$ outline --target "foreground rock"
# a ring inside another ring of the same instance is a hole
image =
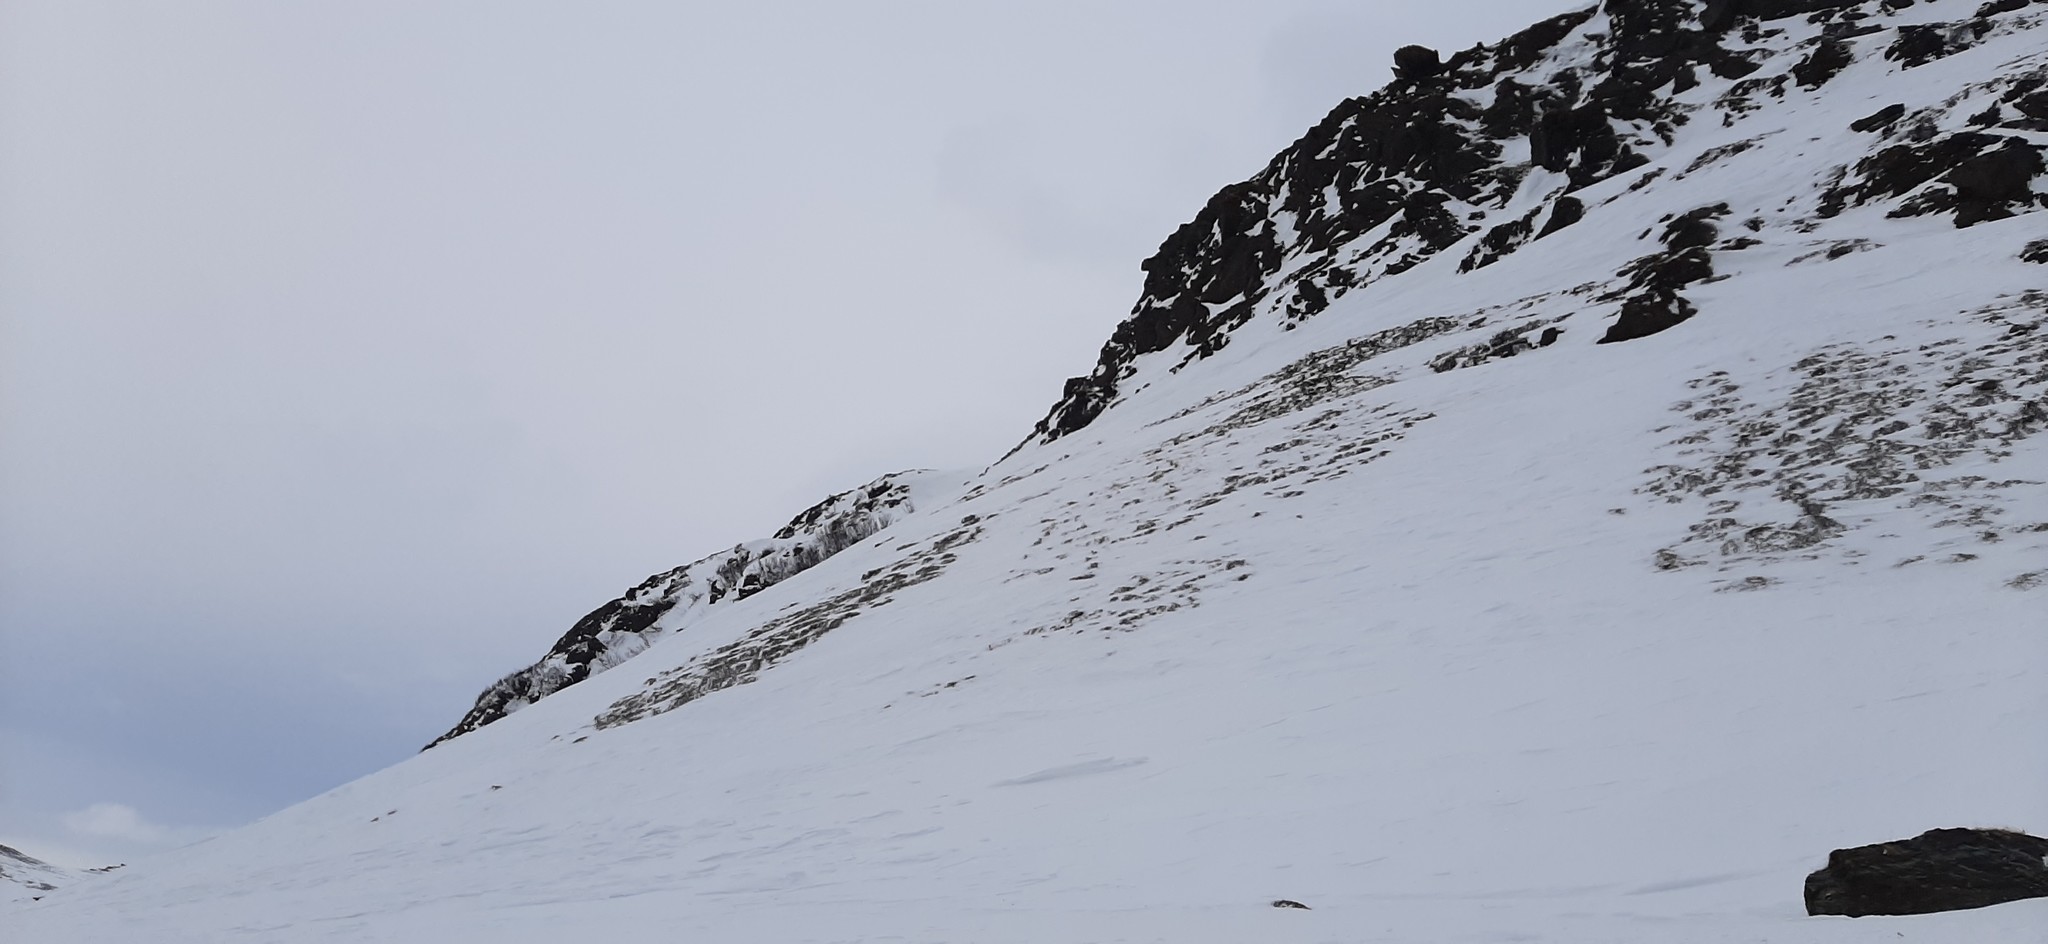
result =
[[[2006,830],[1958,828],[1931,830],[1914,838],[1832,851],[1827,866],[1807,876],[1805,898],[1809,915],[1905,915],[1969,909],[2048,895],[2048,839]]]

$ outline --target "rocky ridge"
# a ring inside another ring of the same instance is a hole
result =
[[[1396,57],[1393,81],[1379,92],[1346,101],[1249,180],[1226,187],[1146,261],[1144,292],[1088,374],[1072,378],[1027,442],[1048,442],[1076,432],[1162,375],[1215,355],[1250,324],[1289,330],[1351,291],[1451,252],[1470,273],[1568,227],[1604,222],[1577,194],[1594,184],[1646,168],[1631,187],[1700,172],[1785,130],[1769,126],[1778,101],[1830,95],[1849,68],[1921,69],[2003,34],[2036,26],[2048,9],[2018,0],[1967,4],[1884,0],[1607,0],[1599,5],[1544,20],[1498,43],[1478,45],[1444,59],[1430,49],[1407,46]],[[1890,104],[1851,126],[1863,141],[1811,194],[1792,195],[1791,206],[1739,217],[1752,232],[1779,220],[1816,230],[1848,209],[1876,205],[1892,217],[1949,216],[1958,228],[2044,208],[2042,151],[2048,147],[2048,73],[2037,56],[1998,76],[1943,85],[1924,100]],[[1714,254],[1757,244],[1753,234],[1724,239],[1725,203],[1675,214],[1655,250],[1626,263],[1605,299],[1621,303],[1602,341],[1626,341],[1664,331],[1696,314],[1683,289],[1715,277]],[[1683,128],[1705,124],[1758,130],[1678,166],[1662,166]]]
[[[884,530],[915,509],[914,497],[936,479],[933,473],[914,471],[886,475],[861,487],[830,496],[795,517],[771,537],[748,542],[649,578],[577,621],[541,659],[494,682],[480,694],[473,708],[452,728],[429,743],[428,748],[497,721],[523,707],[620,664],[638,654],[661,635],[679,631],[703,617],[709,608],[751,597]]]

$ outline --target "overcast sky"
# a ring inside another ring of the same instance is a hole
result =
[[[120,861],[242,823],[404,758],[457,720],[486,682],[535,658],[578,617],[648,575],[770,531],[820,497],[903,467],[980,468],[1021,438],[1137,299],[1141,260],[1222,185],[1248,177],[1340,100],[1384,84],[1393,48],[1411,41],[1459,49],[1577,5],[1570,0],[923,3],[367,2],[0,0],[0,841],[71,865]]]

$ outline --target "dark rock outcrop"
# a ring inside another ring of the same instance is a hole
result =
[[[1559,198],[1553,206],[1551,215],[1537,234],[1535,238],[1540,240],[1578,222],[1584,218],[1585,206],[1578,198],[1567,195]]]
[[[1709,30],[1725,30],[1742,19],[1766,21],[1842,8],[1855,5],[1858,0],[1709,0],[1700,14],[1700,25]]]
[[[1591,14],[1591,10],[1547,21],[1497,47],[1460,52],[1432,72],[1422,47],[1406,48],[1397,61],[1402,77],[1375,95],[1345,101],[1252,179],[1224,188],[1144,262],[1145,288],[1130,317],[1115,329],[1089,376],[1072,378],[1033,436],[1050,440],[1083,428],[1119,396],[1137,358],[1184,346],[1183,362],[1212,355],[1227,345],[1230,334],[1266,305],[1295,320],[1311,317],[1354,285],[1373,277],[1404,271],[1461,239],[1470,231],[1457,204],[1500,203],[1510,196],[1521,174],[1500,164],[1503,140],[1532,132],[1555,92],[1504,87],[1492,108],[1478,108],[1456,93],[1487,87],[1516,55],[1534,55]],[[1545,153],[1553,165],[1576,168],[1596,117],[1548,119],[1574,130]],[[1276,279],[1288,254],[1309,254],[1314,262]],[[1384,233],[1367,247],[1349,244],[1382,226]],[[1290,222],[1284,230],[1273,221],[1284,214]]]
[[[1478,45],[1443,59],[1424,47],[1405,47],[1396,58],[1396,81],[1373,95],[1344,102],[1254,178],[1225,188],[1144,263],[1145,288],[1130,317],[1113,332],[1090,375],[1071,379],[1032,437],[1048,441],[1084,428],[1121,395],[1140,358],[1179,347],[1181,364],[1212,355],[1227,345],[1232,332],[1263,310],[1293,321],[1311,317],[1350,288],[1415,266],[1470,234],[1473,208],[1497,208],[1510,198],[1528,169],[1501,161],[1507,143],[1525,141],[1531,165],[1564,175],[1575,190],[1646,163],[1642,151],[1686,118],[1656,90],[1693,84],[1700,69],[1719,75],[1742,75],[1757,68],[1748,55],[1723,48],[1717,34],[1692,27],[1696,4],[1687,0],[1611,0],[1602,7],[1613,20],[1613,32],[1596,38],[1607,46],[1604,72],[1534,70],[1598,11],[1590,8],[1544,20],[1494,45]],[[1731,5],[1728,17],[1768,18],[1839,4],[1762,2]],[[1578,220],[1585,206],[1558,203],[1537,238]],[[1531,237],[1513,225],[1494,239],[1504,250]],[[1309,262],[1283,271],[1283,260],[1300,255]],[[1477,92],[1491,101],[1483,109],[1470,103]],[[1368,245],[1353,242],[1375,230],[1381,234]]]
[[[1853,61],[1850,46],[1840,38],[1824,37],[1810,54],[1791,69],[1792,74],[1801,87],[1811,89],[1819,88]]]
[[[1989,24],[1981,19],[1958,23],[1941,23],[1908,25],[1899,27],[1894,41],[1885,53],[1885,58],[1897,61],[1905,68],[1914,68],[1970,48],[1988,32]]]
[[[1523,217],[1491,228],[1478,242],[1461,262],[1459,268],[1461,272],[1469,272],[1486,266],[1511,253],[1532,238],[1535,218],[1542,211],[1539,207]]]
[[[1976,131],[1964,131],[1886,148],[1856,164],[1853,179],[1829,187],[1822,197],[1821,216],[1833,216],[1848,207],[1894,197],[1910,196],[1888,215],[1902,217],[1953,212],[1958,227],[2009,217],[2024,209],[2048,205],[2048,197],[2033,192],[2032,181],[2048,167],[2042,156],[2043,148],[2020,136],[2005,136]]]
[[[1850,126],[1851,130],[1861,133],[1874,131],[1891,126],[1903,116],[1906,110],[1903,103],[1893,103],[1865,117],[1852,122]]]
[[[2012,108],[2021,118],[2006,119],[2007,126],[2026,131],[2048,131],[2048,76],[2037,75],[2020,78],[2001,97],[2001,103]]]
[[[1527,244],[1547,237],[1581,220],[1585,211],[1584,203],[1572,195],[1559,196],[1551,205],[1536,207],[1521,217],[1491,228],[1481,237],[1460,263],[1459,272],[1468,272],[1487,266]],[[1546,219],[1540,229],[1535,224],[1539,218]]]
[[[1435,49],[1418,45],[1409,45],[1396,50],[1394,54],[1394,73],[1398,78],[1416,80],[1429,78],[1441,73],[1443,68],[1440,55]]]
[[[1687,125],[1732,126],[1800,90],[1833,95],[1862,58],[1893,71],[1956,55],[2017,24],[2009,0],[1997,0],[1977,17],[1929,24],[1904,11],[1911,0],[1603,0],[1591,7],[1543,20],[1503,40],[1451,53],[1409,45],[1394,54],[1394,81],[1369,95],[1344,101],[1251,179],[1225,187],[1144,262],[1144,291],[1085,376],[1071,378],[1023,445],[1073,434],[1162,374],[1177,372],[1226,348],[1240,328],[1259,320],[1291,330],[1354,291],[1452,250],[1460,271],[1478,270],[1572,223],[1605,202],[1571,196],[1650,163],[1676,146]],[[1891,216],[1952,214],[1960,227],[2048,206],[2048,198],[2035,192],[2041,148],[2030,135],[2048,129],[2048,74],[2018,74],[1883,109],[1852,124],[1876,139],[1835,177],[1818,182],[1823,220],[1856,206],[1887,200]],[[1705,246],[1640,259],[1628,269],[1624,314],[1607,341],[1644,336],[1692,317],[1693,307],[1675,288],[1712,274]],[[1691,167],[1654,167],[1629,184],[1631,189],[1709,169],[1765,139],[1762,135],[1696,155]],[[1995,86],[1998,102],[1971,101],[1973,130],[1954,131],[1966,116],[1943,113]],[[1722,248],[1756,245],[1750,236]]]
[[[1698,309],[1679,293],[1682,288],[1714,276],[1710,247],[1720,234],[1714,220],[1730,212],[1727,203],[1697,208],[1670,219],[1660,239],[1666,250],[1636,259],[1619,273],[1629,279],[1627,287],[1606,297],[1623,301],[1619,316],[1598,343],[1604,344],[1637,339],[1659,333],[1691,318]]]
[[[1810,874],[1805,881],[1805,902],[1809,915],[1873,916],[1918,914],[1977,908],[2026,898],[2048,897],[2048,839],[2008,830],[1959,828],[1930,830],[1914,838],[1832,851],[1826,867]]]
[[[1144,263],[1145,287],[1130,316],[1113,331],[1090,374],[1067,380],[1060,399],[1034,429],[1032,440],[1048,441],[1084,428],[1125,393],[1142,357],[1178,349],[1174,369],[1222,350],[1235,330],[1262,312],[1275,312],[1289,324],[1313,316],[1353,287],[1414,267],[1478,229],[1468,220],[1507,202],[1531,167],[1562,174],[1573,191],[1645,164],[1644,148],[1660,145],[1688,117],[1667,96],[1698,85],[1701,75],[1742,76],[1759,68],[1753,53],[1724,46],[1722,34],[1736,26],[1854,5],[1853,0],[1608,0],[1599,6],[1544,20],[1496,44],[1476,46],[1445,58],[1425,47],[1405,46],[1395,55],[1395,82],[1370,96],[1347,100],[1252,179],[1225,188]],[[1585,205],[1558,203],[1539,231],[1535,218],[1499,223],[1465,263],[1472,269],[1580,219]],[[1557,68],[1544,60],[1600,11],[1609,15],[1610,30],[1586,38],[1598,43],[1597,69]],[[1525,141],[1528,165],[1502,162],[1507,144]],[[1353,242],[1377,232],[1370,244]]]

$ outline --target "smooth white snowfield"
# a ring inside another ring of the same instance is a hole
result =
[[[2048,939],[2048,899],[1911,918],[1807,918],[1800,882],[1831,850],[1966,824],[2048,831],[2048,436],[2005,425],[2048,395],[2048,268],[2016,258],[2045,229],[2040,212],[1958,230],[1944,217],[1890,220],[1875,206],[1805,227],[1827,169],[1862,152],[1847,123],[1930,83],[2044,55],[2038,40],[2009,35],[1906,74],[1867,58],[1844,72],[1867,96],[1802,97],[1733,128],[1698,124],[1652,164],[1582,190],[1587,220],[1474,273],[1456,274],[1461,247],[1348,295],[1293,332],[1252,323],[1218,357],[1166,374],[1077,434],[1012,455],[952,502],[925,508],[868,541],[658,642],[629,663],[382,772],[232,833],[48,895],[0,919],[8,944],[531,941],[1280,942],[2021,942]],[[1616,305],[1570,291],[1651,250],[1663,216],[1722,201],[1760,245],[1713,254],[1718,280],[1687,289],[1700,315],[1648,339],[1595,346]],[[1769,485],[1860,468],[1871,442],[1930,443],[1943,409],[2009,433],[1961,441],[1894,494],[1828,501],[1832,531],[1807,546],[1727,544],[1729,528],[1793,522],[1802,512]],[[836,598],[902,561],[927,579],[836,610],[844,622],[743,684],[674,705],[670,675],[774,619]],[[1858,420],[1837,457],[1730,456],[1727,430],[1753,420],[1823,438],[1877,395],[1904,431]],[[1521,325],[1562,317],[1556,345],[1439,374],[1429,361]],[[1670,485],[1728,464],[1756,466],[1760,488]],[[1759,146],[1683,174],[1710,147],[1769,134]]]

